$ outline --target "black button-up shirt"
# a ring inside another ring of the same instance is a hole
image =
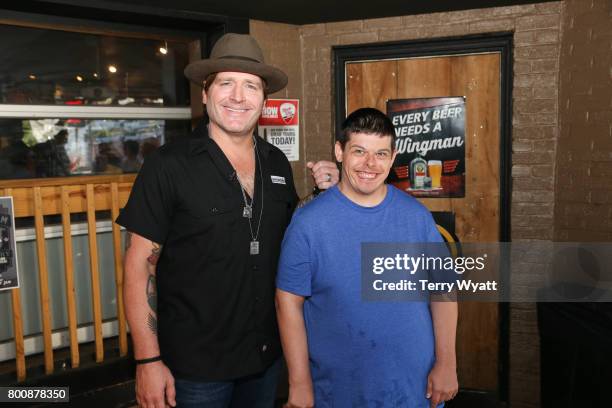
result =
[[[158,339],[163,360],[177,378],[205,381],[229,380],[262,371],[278,357],[281,352],[274,306],[275,277],[281,242],[297,200],[290,164],[281,150],[256,137],[261,169],[256,159],[254,202],[251,221],[253,234],[256,233],[260,211],[263,207],[259,236],[259,255],[250,255],[251,234],[248,219],[243,217],[243,197],[234,169],[217,144],[209,138],[205,126],[199,126],[193,137],[169,143],[148,156],[135,182],[128,202],[116,221],[128,230],[164,246],[157,265],[158,316]]]

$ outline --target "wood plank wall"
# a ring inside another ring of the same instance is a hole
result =
[[[91,298],[94,314],[94,323],[96,362],[102,362],[104,357],[102,325],[101,293],[98,261],[99,257],[96,236],[96,211],[110,210],[113,220],[118,216],[119,210],[127,201],[135,175],[103,176],[76,177],[40,180],[12,181],[3,182],[0,195],[13,197],[14,211],[15,218],[33,216],[35,221],[37,259],[39,272],[40,301],[44,350],[45,374],[54,373],[54,364],[52,338],[53,324],[50,305],[61,300],[52,298],[49,290],[48,271],[44,230],[44,215],[61,215],[63,235],[66,297],[71,363],[72,369],[80,365],[79,347],[77,336],[77,324],[76,291],[74,281],[74,265],[71,235],[71,213],[86,213],[89,235],[90,263],[92,286],[91,295],[84,295]],[[117,290],[117,316],[119,331],[119,351],[121,356],[127,355],[127,327],[122,296],[123,275],[120,227],[113,223],[112,237],[114,254],[115,283]],[[15,351],[16,376],[18,381],[25,381],[27,364],[25,354],[21,295],[18,287],[11,290],[11,298]]]

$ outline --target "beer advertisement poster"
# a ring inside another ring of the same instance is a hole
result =
[[[13,202],[12,197],[0,197],[0,287],[0,291],[9,289],[19,287],[17,265],[15,233],[13,210]]]
[[[393,123],[397,137],[396,141],[397,155],[388,182],[416,197],[465,197],[465,97],[438,97],[436,98],[399,99],[387,101],[387,114]]]
[[[258,135],[281,150],[287,157],[289,161],[299,161],[299,100],[295,99],[267,99],[258,123]]]

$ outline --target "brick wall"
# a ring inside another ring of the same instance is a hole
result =
[[[302,98],[302,71],[299,26],[250,20],[250,33],[256,38],[263,50],[265,61],[283,70],[289,77],[288,86],[283,90],[269,96],[271,98],[283,98],[300,99],[300,115],[304,114],[304,102]],[[291,163],[299,196],[303,197],[311,191],[312,187],[308,182],[309,174],[306,170],[304,158],[306,145],[305,141],[303,116],[301,116],[300,125],[300,161]]]
[[[561,56],[560,98],[560,136],[558,141],[555,206],[555,239],[561,241],[612,241],[612,235],[612,17],[612,3],[608,0],[597,0],[591,1],[571,0],[566,2],[566,10],[563,21],[563,40]]]

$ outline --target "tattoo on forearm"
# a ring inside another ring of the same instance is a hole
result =
[[[312,193],[305,197],[300,199],[298,203],[296,208],[300,208],[302,207],[319,196],[320,194],[324,193],[325,190],[319,190],[316,186]]]
[[[147,324],[152,333],[156,334],[158,333],[157,328],[157,319],[151,314],[148,315]]]
[[[155,275],[151,274],[147,281],[147,285],[146,289],[147,299],[149,306],[155,313],[157,309],[157,299],[156,280]]]
[[[148,315],[147,320],[147,324],[150,330],[155,334],[157,334],[157,299],[156,278],[154,274],[150,274],[147,281],[146,290],[147,302],[151,310]]]
[[[311,201],[316,197],[314,194],[311,194],[299,200],[296,209],[302,207]]]
[[[126,234],[125,245],[125,249],[126,251],[130,248],[132,239],[132,235],[133,235],[131,232],[127,231]]]
[[[151,254],[147,259],[150,265],[157,265],[162,248],[162,246],[158,244],[153,242],[153,249],[151,250]]]

